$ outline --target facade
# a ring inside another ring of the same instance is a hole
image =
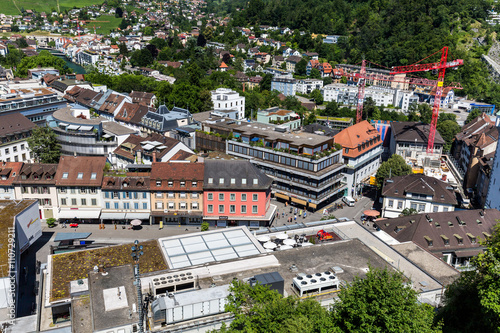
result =
[[[155,94],[151,93],[142,92],[136,91],[132,91],[129,95],[130,98],[132,98],[132,102],[136,104],[142,105],[150,107],[154,107],[157,100]]]
[[[323,87],[323,80],[315,79],[305,79],[301,80],[298,80],[297,83],[296,88],[296,92],[303,94],[309,94],[314,90],[321,90]]]
[[[19,174],[23,164],[22,162],[8,162],[2,161],[0,164],[0,200],[12,200],[17,199],[15,191],[14,182]]]
[[[250,125],[239,125],[232,128],[233,139],[226,142],[227,154],[250,160],[254,164],[274,180],[273,187],[274,196],[283,200],[292,202],[299,206],[314,210],[334,200],[344,193],[346,186],[342,172],[344,166],[340,146],[334,144],[333,138],[320,135],[301,132],[283,133],[279,126],[254,124]]]
[[[397,122],[391,121],[390,155],[395,154],[402,156],[408,164],[409,163],[415,166],[435,166],[439,167],[440,164],[439,160],[443,151],[443,146],[445,142],[437,130],[435,134],[434,149],[432,153],[427,153],[428,138],[430,129],[430,125],[416,122]]]
[[[20,113],[11,113],[13,114],[1,115],[0,118],[0,124],[2,124],[0,128],[0,161],[13,162],[30,162],[33,160],[27,142],[27,138],[31,136],[32,130],[37,126],[27,118]]]
[[[454,211],[457,201],[454,190],[446,183],[435,178],[419,174],[410,174],[410,175],[394,177],[384,181],[382,193],[383,203],[382,216],[390,218],[397,217],[406,209],[413,209],[420,213],[426,213],[449,212]]]
[[[202,224],[203,210],[204,163],[191,163],[184,161],[178,162],[169,162],[165,163],[157,162],[152,163],[150,187],[151,195],[151,213],[153,223],[158,224],[189,225],[190,224],[198,225]]]
[[[100,218],[104,223],[108,222],[112,223],[127,224],[132,220],[137,219],[149,222],[150,214],[150,180],[149,176],[128,176],[124,177],[114,176],[104,176],[102,183],[102,200],[103,204]]]
[[[281,93],[286,96],[295,96],[296,92],[296,86],[297,80],[291,77],[287,76],[276,76],[272,78],[271,85],[271,91],[275,91],[275,90]]]
[[[276,206],[270,204],[272,179],[267,176],[255,166],[248,161],[235,161],[205,160],[204,188],[203,197],[204,206],[203,210],[204,214],[204,220],[217,227],[236,226],[241,226],[243,225],[256,228],[269,226],[271,224],[275,214]]]
[[[92,66],[96,64],[99,59],[99,54],[96,52],[89,50],[83,50],[85,51],[81,51],[76,54],[76,61],[82,66],[92,65]]]
[[[417,244],[421,247],[441,258],[447,263],[458,269],[468,269],[471,257],[483,252],[484,247],[479,240],[489,238],[493,232],[495,226],[500,218],[500,212],[495,209],[482,209],[480,210],[466,210],[413,215],[392,219],[388,219],[377,222],[378,227],[400,242],[406,242],[411,241]]]
[[[62,156],[59,162],[55,178],[58,195],[59,210],[58,215],[59,220],[70,222],[74,220],[78,220],[84,223],[98,223],[102,205],[101,187],[106,161],[106,157],[92,156]]]
[[[278,107],[274,107],[264,110],[259,110],[257,113],[257,122],[267,124],[274,124],[278,125],[282,128],[290,131],[295,130],[299,130],[301,126],[301,119],[299,115],[293,111],[289,110],[283,110]]]
[[[55,176],[57,168],[57,164],[25,163],[13,183],[15,188],[16,199],[31,200],[37,200],[39,209],[39,219],[57,218],[58,210],[57,193],[55,183]]]
[[[236,119],[240,120],[245,118],[245,96],[240,96],[237,92],[227,88],[219,88],[211,92],[212,96],[212,100],[214,107],[214,111],[223,110],[236,110]]]
[[[191,113],[186,109],[175,107],[170,110],[164,105],[161,105],[156,112],[149,111],[142,118],[140,123],[142,132],[147,134],[156,133],[164,135],[169,131],[179,127],[185,126],[189,125],[193,123],[193,118]]]
[[[381,155],[383,151],[381,136],[377,130],[365,120],[343,130],[334,136],[335,143],[340,144],[343,149],[343,157],[345,166],[344,170],[344,174],[346,178],[347,187],[347,194],[352,197],[360,196],[363,183],[368,183],[369,177],[376,173],[381,161]]]

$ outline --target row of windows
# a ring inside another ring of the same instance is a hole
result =
[[[14,162],[16,162],[23,161],[21,162],[27,161],[26,156],[26,155],[24,152],[21,156],[21,160],[19,160],[19,156],[17,155],[14,156]],[[9,157],[4,160],[7,162],[11,162],[11,158]],[[29,153],[28,152],[28,157],[31,158],[31,154]]]
[[[18,152],[18,147],[19,146],[13,146],[12,148],[12,152],[14,153]],[[25,144],[21,144],[19,147],[19,150],[23,151],[24,149],[25,151]],[[5,148],[4,151],[5,151],[5,155],[11,154],[10,153],[10,148]],[[1,149],[0,151],[0,157],[1,155]]]
[[[59,188],[59,193],[68,193],[68,189],[70,194],[77,194],[77,190],[78,190],[78,194],[88,194],[86,193],[93,194],[97,194],[97,188],[95,187],[82,187],[78,188],[74,187],[68,188],[63,187]]]
[[[21,193],[26,194],[50,194],[50,188],[46,187],[31,187],[31,192],[29,187],[23,186],[21,189]]]
[[[78,201],[80,201],[80,206],[87,206],[87,200],[86,198],[82,198]],[[61,198],[61,206],[67,206],[68,199],[66,198]],[[72,198],[71,201],[71,206],[77,206],[78,204],[78,202],[76,198]],[[90,200],[90,205],[93,206],[97,206],[97,199],[94,199],[94,198]]]
[[[120,203],[116,202],[113,203],[109,202],[105,202],[105,207],[106,209],[110,209],[112,203],[114,209],[120,209]],[[131,206],[129,202],[123,202],[122,205],[122,209],[126,209],[126,210],[130,209]],[[134,202],[132,206],[134,210],[135,209],[139,209],[139,205],[140,206],[138,202]],[[148,203],[143,203],[142,205],[142,209],[148,209]]]
[[[142,197],[143,199],[147,199],[147,192],[123,192],[113,191],[115,192],[109,191],[105,191],[103,196],[107,199],[111,198],[118,199],[122,198],[123,199],[137,199]]]
[[[189,196],[194,199],[198,198],[199,194],[195,192],[193,193],[189,193],[189,194],[185,192],[181,192],[177,194],[173,192],[168,192],[170,193],[165,193],[165,198],[173,199],[176,198],[182,198],[180,199],[188,198]],[[156,192],[155,194],[155,198],[163,198],[163,193],[161,192]]]
[[[218,200],[220,201],[224,201],[225,199],[225,194],[223,193],[219,193],[218,196]],[[236,195],[235,193],[232,193],[229,195],[230,201],[236,201]],[[207,200],[211,201],[215,199],[214,198],[213,193],[208,193],[207,196]],[[241,201],[247,201],[247,194],[243,193],[241,195]],[[252,201],[258,201],[258,194],[253,194],[252,197]]]
[[[229,209],[228,213],[231,214],[236,214],[236,205],[229,205]],[[221,214],[226,213],[225,205],[218,205],[218,213]],[[214,205],[210,204],[208,205],[207,206],[207,213],[214,213]],[[245,205],[241,205],[240,209],[240,213],[242,214],[246,214],[247,212],[247,206]],[[252,205],[252,214],[257,214],[258,212],[258,206],[256,205]]]
[[[161,188],[163,180],[156,180],[156,186]],[[174,183],[174,181],[169,181],[171,180],[167,181],[168,187],[173,187]],[[186,187],[186,181],[181,181],[179,182],[181,187]],[[191,187],[197,187],[197,181],[191,181]]]
[[[410,203],[410,208],[419,211],[417,212],[421,212],[425,211],[425,204],[424,204],[413,202]],[[404,201],[398,200],[396,200],[396,205],[398,210],[402,210],[403,208]],[[393,208],[395,203],[394,200],[388,200],[388,206],[389,208]],[[433,212],[438,212],[439,210],[439,206],[435,205],[433,207]],[[448,211],[448,207],[443,207],[443,212],[447,212]]]
[[[183,210],[190,209],[195,210],[199,209],[199,204],[196,202],[189,203],[189,204],[185,202],[181,202],[176,204],[175,202],[169,202],[165,205],[162,201],[158,201],[156,202],[155,203],[155,208],[158,209],[167,209],[165,208],[172,209],[178,209]]]

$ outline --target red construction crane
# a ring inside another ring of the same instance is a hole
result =
[[[358,86],[358,99],[356,117],[356,123],[360,123],[362,120],[363,106],[364,96],[365,86],[366,64],[366,60],[363,59],[359,75]]]
[[[439,109],[442,95],[445,72],[446,68],[453,68],[463,64],[462,58],[447,62],[448,52],[448,47],[444,47],[441,51],[441,59],[439,63],[418,64],[418,63],[411,65],[393,67],[390,74],[395,74],[416,72],[434,70],[438,70],[439,72],[438,78],[436,86],[436,90],[432,112],[432,118],[428,140],[427,153],[432,153],[434,148],[434,144],[436,128],[439,113]],[[430,58],[431,55],[420,61]],[[440,52],[439,51],[433,54],[434,55]]]

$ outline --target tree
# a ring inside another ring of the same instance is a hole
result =
[[[125,56],[127,56],[129,53],[127,46],[123,43],[121,43],[117,46],[119,46],[119,53]]]
[[[25,48],[29,46],[25,38],[23,37],[21,38],[19,38],[16,42],[19,48]]]
[[[418,301],[418,294],[410,285],[406,285],[406,279],[401,272],[391,271],[387,268],[377,269],[370,267],[365,278],[355,277],[353,282],[347,287],[342,286],[338,295],[340,300],[334,304],[332,309],[334,322],[342,332],[385,332],[389,333],[412,332],[416,333],[431,332],[440,332],[439,327],[433,327],[433,308],[427,304],[423,304]]]
[[[306,60],[302,58],[295,66],[295,74],[302,76],[306,75],[306,74],[307,61]]]
[[[144,35],[147,36],[152,36],[153,34],[153,28],[149,26],[148,26],[146,27],[145,27],[144,31]]]
[[[423,103],[418,106],[418,111],[420,115],[420,121],[425,124],[430,124],[432,120],[432,111],[431,107],[427,104]]]
[[[438,121],[436,128],[439,133],[445,141],[445,146],[444,144],[443,151],[445,152],[449,152],[451,148],[455,135],[460,132],[461,129],[457,122],[453,120],[447,120],[440,122]]]
[[[131,64],[135,67],[135,66],[142,67],[147,66],[153,62],[153,58],[149,50],[145,49],[140,49],[142,50],[137,50],[132,53],[130,60]]]
[[[478,109],[474,109],[470,111],[465,121],[465,124],[467,124],[475,119],[483,113]]]
[[[491,237],[483,241],[481,245],[486,247],[484,252],[471,259],[471,266],[476,268],[474,270],[462,272],[460,276],[457,280],[446,288],[444,300],[444,306],[438,313],[437,320],[443,320],[444,326],[444,332],[498,332],[500,325],[500,309],[499,305],[500,293],[500,284],[498,263],[500,259],[500,224],[497,224]],[[463,320],[465,314],[468,320]]]
[[[271,91],[271,82],[273,77],[272,74],[265,74],[263,78],[260,83],[259,82],[261,92],[265,90]]]
[[[381,189],[386,178],[391,178],[396,176],[400,176],[407,175],[412,173],[412,169],[405,161],[401,156],[394,154],[386,161],[382,163],[377,171],[376,176],[377,184],[379,189]]]
[[[418,214],[418,211],[416,209],[412,208],[406,208],[401,212],[400,216],[408,216]]]
[[[201,231],[208,231],[209,229],[209,223],[207,222],[203,222],[201,225]]]
[[[321,79],[321,75],[320,71],[316,68],[312,68],[310,73],[310,77],[316,79]]]
[[[304,118],[303,124],[304,126],[315,123],[316,121],[316,116],[314,112],[315,111],[311,111],[311,113],[310,111],[305,119]]]
[[[32,131],[32,135],[27,139],[28,145],[30,149],[33,154],[36,161],[40,163],[58,163],[61,153],[61,147],[57,140],[55,132],[49,127],[37,127]]]
[[[206,39],[203,33],[199,33],[197,40],[197,46],[201,47],[205,47],[206,43]]]
[[[123,9],[121,7],[117,7],[115,11],[115,16],[116,18],[120,18],[123,17]]]
[[[332,84],[333,80],[332,77],[328,76],[327,76],[323,78],[323,85],[325,86],[331,84]]]
[[[48,42],[48,46],[52,48],[55,48],[56,45],[54,40],[52,40]]]
[[[126,19],[122,19],[122,20],[119,25],[119,29],[122,30],[126,30],[128,28],[129,24],[129,23]]]
[[[320,90],[316,89],[312,91],[310,95],[313,100],[314,98],[315,103],[318,105],[324,104],[323,103],[323,96]]]

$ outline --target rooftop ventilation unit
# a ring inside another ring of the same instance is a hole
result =
[[[337,290],[340,286],[340,281],[331,271],[326,271],[322,273],[308,274],[298,274],[293,280],[293,284],[298,291],[301,298],[305,292],[321,292],[328,289],[333,289]]]

